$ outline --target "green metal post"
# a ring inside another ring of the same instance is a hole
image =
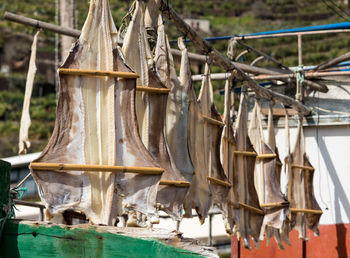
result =
[[[10,207],[9,203],[10,201],[9,194],[10,196],[10,172],[11,164],[7,162],[0,160],[0,238],[1,236],[1,231],[3,227],[3,223],[5,222],[5,218],[7,215],[9,211]]]

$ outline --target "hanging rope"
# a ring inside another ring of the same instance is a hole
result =
[[[302,93],[302,87],[304,82],[305,76],[303,66],[302,64],[295,69],[295,71],[297,82],[296,99],[296,100],[301,101],[302,101],[303,96]]]
[[[227,55],[229,59],[233,61],[234,60],[237,53],[238,42],[236,40],[232,39],[229,42],[227,51]]]

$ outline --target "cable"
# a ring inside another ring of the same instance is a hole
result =
[[[339,10],[341,11],[339,12],[343,12],[341,13],[345,14],[345,16],[349,16],[349,14],[345,11],[332,0],[328,0],[332,3],[333,6]]]
[[[336,10],[330,5],[328,3],[326,0],[322,0],[323,3],[336,14],[340,17],[347,21],[350,21],[349,19],[345,17]]]

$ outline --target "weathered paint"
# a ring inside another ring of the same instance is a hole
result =
[[[309,240],[305,242],[304,249],[302,241],[298,237],[297,231],[292,231],[290,235],[291,246],[286,245],[286,250],[280,250],[274,240],[272,238],[269,246],[266,246],[266,240],[260,243],[259,249],[248,250],[241,247],[240,257],[249,258],[271,257],[278,258],[310,258],[349,257],[350,253],[350,224],[334,224],[330,225],[320,225],[321,236],[317,237],[310,231],[307,232],[307,236]],[[237,254],[232,253],[232,257],[238,257]]]
[[[178,248],[161,242],[156,239],[144,239],[125,236],[102,231],[103,227],[92,227],[88,229],[77,228],[71,229],[67,227],[62,227],[58,225],[40,225],[20,223],[17,221],[9,220],[5,225],[3,238],[0,247],[0,257],[69,257],[168,257],[203,257],[198,254],[187,250]]]

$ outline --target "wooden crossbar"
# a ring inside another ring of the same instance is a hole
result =
[[[260,154],[255,158],[260,159],[268,159],[277,157],[277,155],[275,154]]]
[[[259,205],[263,208],[268,208],[283,207],[287,207],[289,206],[289,202],[287,201],[283,202],[281,202],[269,203],[261,204]]]
[[[164,180],[160,180],[160,185],[166,185],[180,187],[189,187],[190,185],[190,183],[186,181],[180,181]]]
[[[65,68],[61,68],[57,71],[59,71],[59,74],[63,74],[81,76],[94,76],[92,77],[100,76],[104,76],[122,78],[139,78],[139,75],[135,74],[137,73],[128,72],[108,71],[89,70],[83,69],[75,69]]]
[[[243,208],[257,213],[260,214],[264,215],[265,213],[264,211],[258,208],[239,202],[236,202],[228,201],[228,204],[234,207],[235,208]]]
[[[209,117],[204,115],[202,115],[203,120],[208,123],[211,124],[220,126],[224,126],[225,124],[222,122]]]
[[[207,180],[216,184],[221,185],[225,187],[229,187],[228,188],[232,187],[232,184],[228,182],[215,178],[211,177],[209,177],[208,175]]]
[[[314,171],[315,169],[313,167],[300,165],[296,164],[291,164],[291,166],[290,164],[291,168],[298,168],[304,170]]]
[[[153,175],[163,174],[164,169],[155,167],[136,167],[120,166],[98,165],[89,165],[71,164],[49,163],[36,163],[32,162],[28,167],[35,170],[43,170],[47,171],[48,170],[71,171],[78,171],[101,172],[114,172],[133,173]]]
[[[290,211],[293,213],[302,213],[317,214],[323,214],[323,211],[321,210],[306,209],[290,208]]]
[[[255,152],[241,151],[234,151],[234,154],[238,155],[247,156],[257,156],[257,153]]]
[[[165,88],[158,88],[142,86],[137,86],[136,89],[137,91],[141,91],[150,93],[167,94],[171,91],[170,90]]]

